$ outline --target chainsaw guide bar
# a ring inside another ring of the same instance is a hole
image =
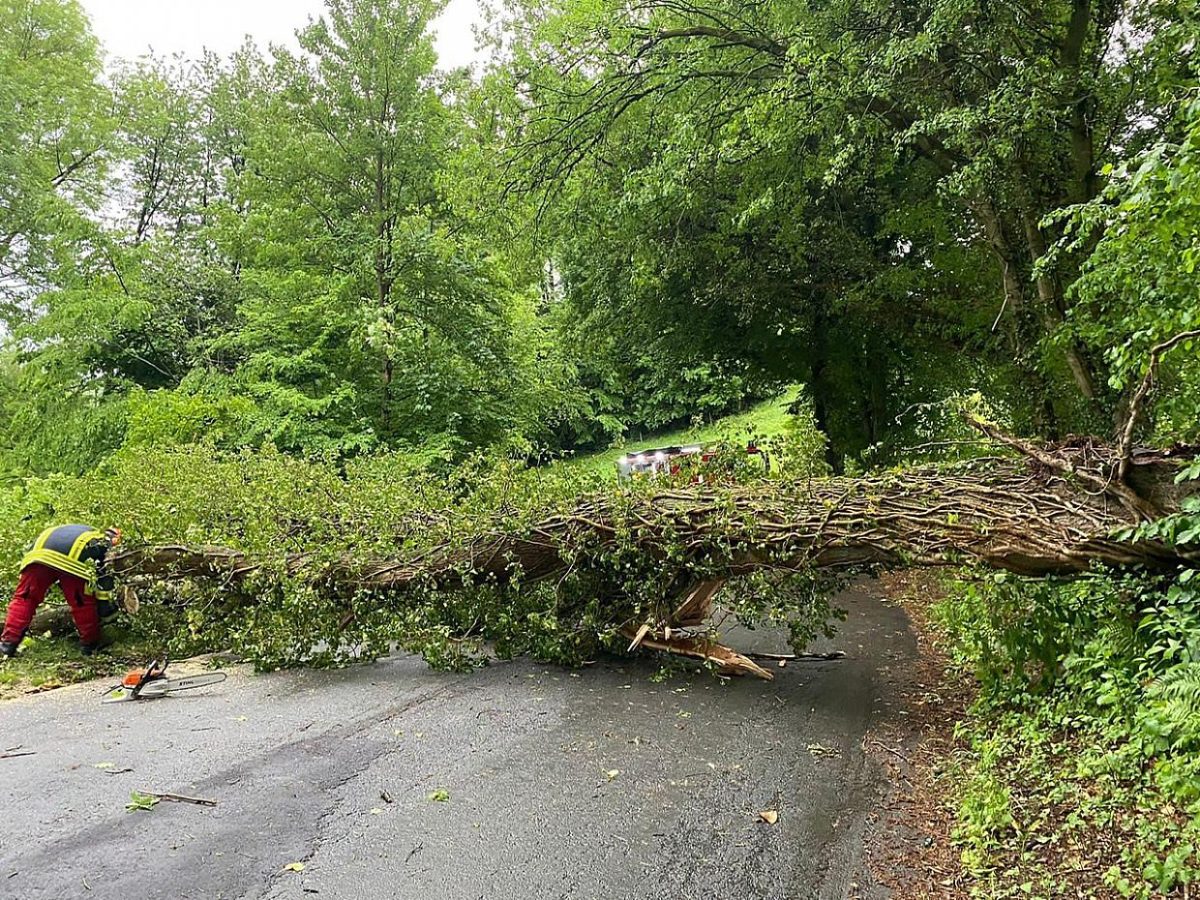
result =
[[[222,683],[228,676],[223,672],[215,672],[173,679],[166,678],[167,659],[154,661],[144,669],[130,671],[120,684],[111,688],[104,694],[102,702],[108,703],[147,699],[155,699],[179,692]]]

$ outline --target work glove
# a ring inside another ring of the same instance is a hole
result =
[[[122,612],[121,608],[114,603],[111,594],[100,595],[98,592],[97,596],[99,617],[103,624],[111,623]]]

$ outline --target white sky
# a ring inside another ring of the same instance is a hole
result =
[[[206,48],[224,55],[236,50],[248,33],[263,50],[272,42],[295,46],[293,31],[322,12],[323,0],[82,0],[82,4],[91,18],[94,31],[110,56],[134,59],[152,49],[156,54],[169,55],[178,52],[193,58]],[[449,68],[469,64],[478,58],[471,26],[481,21],[479,0],[450,0],[448,7],[435,24],[437,35],[436,46],[442,68]]]

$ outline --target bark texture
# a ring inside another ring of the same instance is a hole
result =
[[[1197,552],[1149,541],[1121,541],[1113,535],[1118,528],[1174,512],[1195,484],[1175,485],[1175,476],[1192,451],[1134,452],[1124,459],[1115,451],[1082,441],[1070,446],[1034,447],[1008,440],[1024,453],[1021,458],[990,458],[951,468],[927,468],[880,476],[716,487],[701,485],[637,494],[614,494],[584,498],[572,511],[549,515],[534,526],[517,531],[498,528],[397,559],[341,558],[331,563],[296,554],[274,569],[309,581],[335,596],[365,589],[391,594],[420,586],[453,589],[473,584],[506,583],[519,575],[524,582],[563,577],[569,571],[592,566],[633,543],[638,552],[680,571],[682,580],[733,577],[761,569],[942,566],[977,563],[1030,576],[1078,574],[1096,565],[1166,568],[1197,559]],[[128,549],[111,560],[116,574],[126,579],[212,578],[234,583],[262,570],[259,562],[235,550],[219,547],[156,546]],[[1124,464],[1126,479],[1118,481],[1115,473]]]

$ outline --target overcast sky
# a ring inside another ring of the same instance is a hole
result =
[[[294,45],[293,31],[323,10],[323,0],[81,0],[92,20],[94,30],[110,55],[133,59],[152,49],[159,55],[181,52],[188,56],[197,56],[205,47],[223,55],[235,50],[248,33],[262,49],[272,42]],[[476,59],[471,25],[479,23],[479,0],[451,0],[446,11],[437,21],[437,49],[443,69],[468,64]]]

